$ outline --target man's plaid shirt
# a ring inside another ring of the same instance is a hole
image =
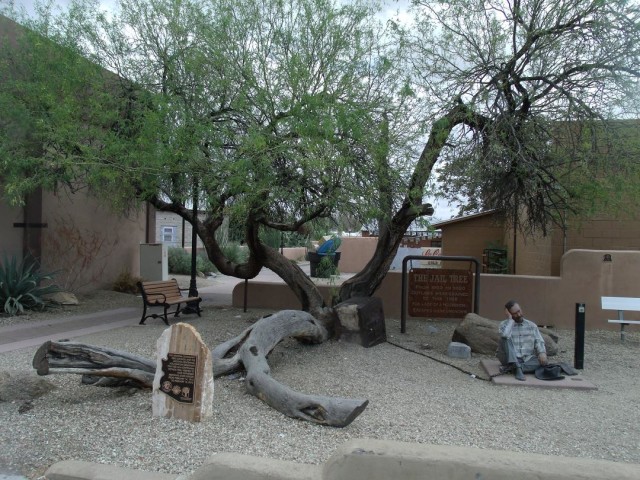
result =
[[[532,357],[542,353],[546,353],[546,349],[544,341],[540,332],[536,324],[524,318],[522,323],[518,324],[512,318],[500,322],[499,331],[502,338],[511,338],[515,348],[516,355],[526,361]]]

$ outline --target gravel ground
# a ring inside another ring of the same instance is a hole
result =
[[[20,402],[0,402],[0,473],[18,473],[37,480],[52,463],[68,459],[106,463],[129,468],[178,474],[193,471],[214,453],[228,451],[314,464],[324,462],[338,445],[350,439],[364,437],[446,445],[454,445],[640,463],[640,385],[634,371],[639,367],[640,333],[630,328],[626,343],[621,345],[618,331],[587,331],[584,376],[598,386],[598,391],[587,391],[500,387],[483,380],[486,376],[478,363],[484,357],[475,355],[471,360],[453,360],[444,355],[456,322],[444,321],[408,320],[406,336],[399,334],[399,320],[387,319],[388,342],[368,349],[335,340],[316,346],[300,345],[289,339],[275,348],[269,359],[274,377],[293,388],[308,393],[370,399],[368,408],[349,426],[342,429],[317,426],[283,416],[244,391],[243,381],[232,376],[216,379],[213,416],[197,424],[151,416],[151,392],[128,389],[110,389],[80,385],[77,375],[53,375],[46,378],[58,388],[33,402],[33,409],[20,415]],[[211,347],[232,337],[268,311],[209,308],[201,318],[186,317]],[[123,328],[86,336],[76,341],[129,351],[154,358],[156,341],[165,327],[158,321],[148,325]],[[35,375],[31,363],[35,348],[0,354],[0,372]],[[84,300],[81,313],[106,307],[117,298],[120,306],[129,299],[105,292]],[[559,330],[561,353],[556,359],[572,363],[574,339],[572,331]],[[31,316],[33,320],[44,319],[51,312]],[[80,310],[58,311],[52,315],[67,315]],[[12,323],[5,317],[0,323]]]

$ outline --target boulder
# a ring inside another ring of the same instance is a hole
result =
[[[485,318],[470,312],[456,328],[452,336],[452,341],[463,343],[471,347],[471,351],[475,353],[489,355],[495,355],[500,337],[498,331],[500,321],[497,321]],[[553,356],[558,354],[558,346],[556,341],[547,333],[541,328],[541,333],[545,343],[548,356]]]
[[[22,401],[31,400],[42,396],[56,388],[52,383],[44,379],[29,373],[10,373],[6,371],[0,371],[0,401],[8,402],[22,400]]]
[[[463,343],[457,342],[452,342],[448,345],[447,354],[448,356],[454,358],[468,359],[471,358],[471,348],[467,345]]]
[[[73,293],[60,291],[46,295],[45,298],[50,301],[57,304],[62,305],[78,305],[79,303],[78,299]]]

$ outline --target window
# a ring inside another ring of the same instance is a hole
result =
[[[176,243],[177,239],[177,226],[163,226],[162,229],[162,242],[165,243]]]

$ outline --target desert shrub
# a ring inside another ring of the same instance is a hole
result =
[[[338,275],[339,273],[338,269],[334,261],[334,257],[328,255],[324,255],[321,259],[316,269],[316,276],[320,278],[328,278],[333,275]]]
[[[36,260],[30,257],[26,258],[19,262],[15,256],[9,258],[5,253],[0,269],[0,304],[4,312],[10,315],[22,314],[26,310],[44,309],[53,304],[45,296],[61,291],[57,285],[50,285],[42,286],[41,282],[53,279],[53,273],[41,273]]]
[[[129,271],[123,271],[115,280],[112,287],[113,291],[124,293],[134,294],[134,295],[139,293],[139,289],[137,283],[144,280],[140,277],[133,276]]]
[[[247,260],[248,253],[245,248],[241,247],[238,243],[230,243],[223,247],[222,249],[227,259],[234,263],[243,263]]]
[[[186,275],[190,275],[191,267],[191,255],[183,249],[179,247],[170,247],[168,251],[168,267],[169,273]]]
[[[190,253],[179,247],[170,247],[168,253],[168,267],[170,273],[182,275],[191,275],[191,253]],[[198,252],[196,256],[196,270],[199,272],[208,273],[218,271],[213,264],[208,258],[205,252]]]
[[[213,263],[209,259],[206,252],[198,252],[196,260],[196,265],[197,271],[204,273],[209,273],[216,272],[217,270]]]

